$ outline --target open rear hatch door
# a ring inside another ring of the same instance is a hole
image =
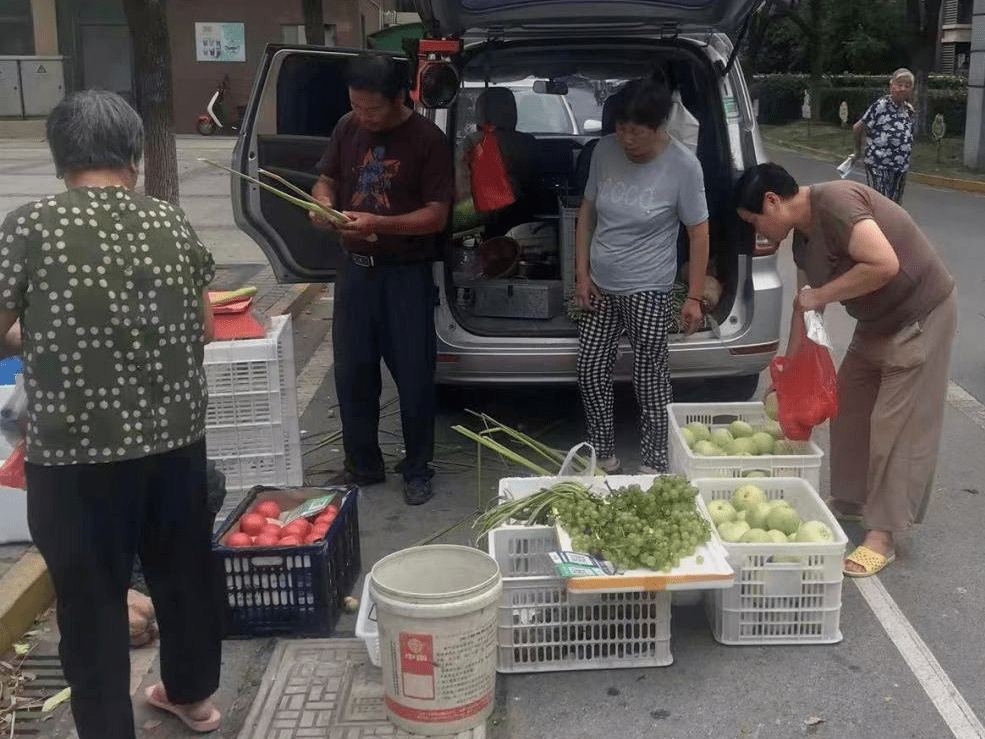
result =
[[[674,33],[713,31],[733,35],[761,0],[415,0],[419,14],[431,31],[446,36],[460,36],[469,31],[485,31],[515,36],[563,31],[574,34],[581,32],[594,34],[617,31],[632,33],[660,31]]]
[[[286,190],[258,173],[261,168],[276,174],[309,193],[318,177],[317,166],[338,120],[351,109],[345,79],[345,68],[350,59],[366,50],[300,46],[268,45],[258,71],[233,156],[232,169]],[[235,220],[239,227],[257,242],[267,257],[278,280],[282,282],[310,282],[333,281],[342,258],[341,240],[336,233],[314,228],[305,210],[241,178],[231,175],[231,195]]]

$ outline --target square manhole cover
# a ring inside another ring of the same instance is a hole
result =
[[[389,737],[409,739],[421,739],[421,735],[411,734],[397,728],[386,719],[381,670],[370,663],[363,642],[356,639],[306,639],[279,641],[259,691],[239,739],[297,739],[318,737],[322,739],[360,739],[364,737]],[[458,734],[459,739],[485,739],[485,727]]]

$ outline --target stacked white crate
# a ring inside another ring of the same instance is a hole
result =
[[[748,645],[830,644],[841,641],[840,619],[843,578],[842,569],[848,538],[828,508],[808,481],[798,478],[720,478],[692,480],[706,504],[713,500],[730,500],[739,487],[751,483],[761,488],[769,500],[787,500],[804,521],[817,520],[827,525],[835,536],[830,542],[751,543],[725,542],[731,563],[736,571],[736,583],[732,588],[707,592],[706,603],[714,637],[723,644]]]
[[[668,666],[673,662],[670,646],[671,596],[666,592],[620,592],[578,593],[568,591],[565,579],[557,575],[546,553],[559,549],[555,527],[542,526],[505,526],[489,531],[488,552],[498,563],[503,579],[502,599],[498,609],[497,670],[503,673],[512,673]]]
[[[292,326],[291,316],[272,317],[265,338],[214,342],[206,346],[204,364],[209,393],[209,403],[206,416],[206,438],[209,457],[225,475],[227,490],[242,490],[256,485],[299,486],[303,483]]]

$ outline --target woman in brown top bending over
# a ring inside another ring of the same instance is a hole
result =
[[[894,560],[899,537],[910,529],[929,493],[934,478],[948,378],[950,350],[956,326],[954,280],[925,235],[901,207],[869,187],[845,180],[802,187],[781,167],[770,163],[748,168],[736,186],[738,214],[760,234],[777,244],[794,230],[793,253],[801,289],[796,296],[788,356],[796,350],[801,332],[794,332],[802,311],[823,309],[828,303],[841,302],[858,324],[838,374],[839,415],[831,422],[831,508],[840,519],[862,521],[866,539],[846,559],[844,573],[855,578],[873,575]]]

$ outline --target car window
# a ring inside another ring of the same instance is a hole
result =
[[[586,118],[599,118],[601,114],[601,104],[596,102],[590,92],[576,88],[570,88],[567,96],[533,92],[529,85],[519,86],[501,85],[509,88],[514,94],[517,104],[517,131],[535,134],[580,134]],[[467,135],[477,130],[475,106],[482,87],[466,87],[460,91],[455,103],[456,139],[460,144]]]
[[[573,134],[578,132],[574,129],[574,123],[569,113],[569,109],[563,96],[537,93],[531,90],[514,90],[517,106],[518,117],[517,130],[522,132],[539,133]]]

